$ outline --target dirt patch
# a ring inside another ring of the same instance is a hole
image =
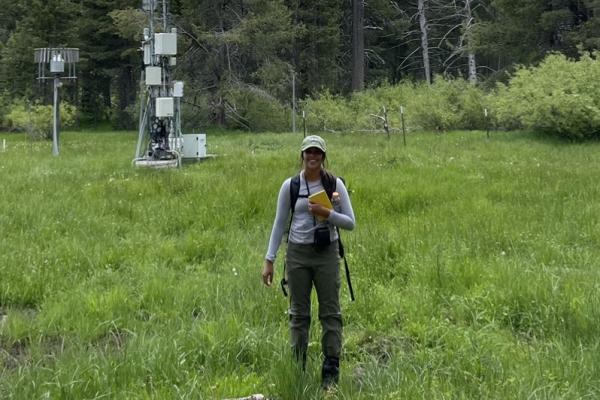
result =
[[[385,365],[390,361],[395,353],[400,352],[410,352],[413,346],[409,339],[385,336],[373,336],[369,335],[364,337],[358,344],[360,351],[367,354],[377,360],[378,363]]]
[[[9,369],[14,369],[28,362],[30,358],[28,347],[26,341],[19,341],[9,344],[4,341],[0,339],[0,362],[4,368]]]

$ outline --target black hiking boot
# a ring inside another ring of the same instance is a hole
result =
[[[322,371],[322,383],[321,387],[326,390],[332,388],[333,386],[338,384],[339,378],[339,358],[330,357],[326,357],[323,362]]]

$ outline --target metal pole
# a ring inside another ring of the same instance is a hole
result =
[[[138,140],[136,150],[136,159],[141,157],[141,151],[145,133],[146,131],[148,117],[147,116],[148,109],[150,105],[150,97],[148,97],[145,108],[144,107],[142,100],[140,100],[141,105],[140,116],[141,114],[138,135]]]
[[[53,143],[52,152],[54,156],[59,156],[59,127],[58,123],[59,115],[59,102],[58,91],[60,83],[60,79],[57,75],[54,79],[54,98],[53,121]]]
[[[292,71],[292,132],[296,134],[296,102],[295,83],[295,72]]]
[[[302,112],[303,126],[303,137],[306,137],[306,117],[304,109]]]
[[[486,124],[486,136],[489,140],[490,135],[489,134],[489,117],[487,108],[484,109],[484,113]]]
[[[178,139],[178,141],[182,134],[181,127],[181,98],[177,97],[177,105],[176,124],[176,135],[175,135]]]
[[[150,10],[149,12],[149,16],[150,28],[149,33],[150,39],[152,44],[154,44],[154,9],[155,5],[154,0],[150,0],[149,3]],[[151,64],[152,65],[154,65],[154,57],[152,57]]]
[[[166,32],[167,32],[167,7],[166,0],[163,0],[163,31]]]
[[[142,127],[145,116],[145,112],[146,108],[144,107],[145,93],[143,83],[145,79],[145,74],[144,69],[142,69],[140,81],[140,95],[139,99],[140,105],[138,127],[139,128],[138,135],[138,140],[136,148],[135,159],[140,158],[141,154],[141,149],[143,136],[143,132]]]
[[[402,105],[400,108],[401,118],[401,120],[403,136],[403,141],[405,147],[406,145],[406,135],[405,126],[404,113],[404,109]]]

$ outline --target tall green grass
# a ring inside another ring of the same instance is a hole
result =
[[[299,372],[289,355],[286,300],[278,290],[262,287],[259,276],[281,182],[299,170],[299,135],[208,132],[208,149],[219,157],[176,170],[144,170],[131,167],[136,138],[134,133],[64,133],[60,157],[52,157],[49,142],[27,142],[23,135],[0,135],[7,143],[6,152],[0,152],[0,314],[0,399],[215,399],[262,393],[277,399],[319,399],[320,346],[318,320],[313,321],[307,371]],[[327,135],[330,168],[347,179],[357,219],[357,230],[344,235],[358,300],[350,302],[346,286],[341,289],[345,323],[341,384],[333,399],[579,399],[600,397],[600,186],[596,175],[600,167],[600,143],[572,144],[542,140],[534,134],[496,133],[488,140],[483,132],[411,135],[405,148],[401,137],[349,134]],[[278,261],[276,282],[282,272]]]

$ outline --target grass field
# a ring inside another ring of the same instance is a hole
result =
[[[299,134],[208,133],[208,150],[219,157],[178,170],[140,170],[131,167],[136,140],[135,133],[66,133],[62,136],[61,156],[52,158],[50,142],[30,143],[22,135],[0,134],[8,145],[0,157],[0,399],[221,399],[261,392],[273,399],[317,399],[322,397],[319,387],[320,350],[318,321],[313,321],[307,371],[303,375],[290,360],[285,299],[279,290],[262,287],[259,276],[275,211],[276,196],[282,181],[299,170]],[[344,282],[341,292],[345,322],[341,384],[331,399],[600,399],[600,143],[570,144],[525,134],[455,132],[446,134],[413,134],[404,148],[401,137],[346,134],[328,135],[330,169],[347,179],[357,220],[357,230],[344,234],[357,300],[351,302]],[[280,280],[282,247],[275,279]]]

